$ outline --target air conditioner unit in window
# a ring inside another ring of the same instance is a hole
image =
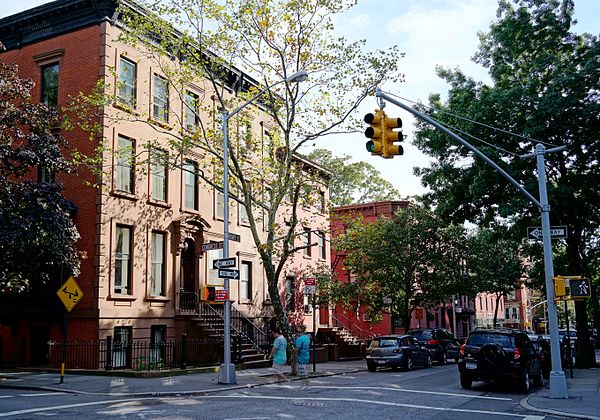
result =
[[[311,312],[311,305],[307,305],[309,304],[305,305],[304,306],[304,313],[308,314],[309,313]]]

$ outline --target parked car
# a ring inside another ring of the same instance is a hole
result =
[[[505,329],[477,329],[470,332],[466,343],[461,348],[458,366],[461,386],[467,389],[471,388],[473,381],[507,381],[515,383],[518,391],[526,394],[530,389],[530,383],[532,379],[535,386],[542,386],[544,380],[541,359],[540,355],[525,332],[517,330]]]
[[[366,359],[368,370],[374,372],[379,367],[385,367],[395,369],[403,368],[407,370],[412,370],[414,366],[430,367],[432,363],[431,356],[428,349],[423,346],[414,338],[408,335],[389,335],[374,338],[366,351]]]
[[[430,350],[433,360],[443,365],[447,363],[448,360],[455,360],[457,363],[459,359],[460,343],[446,329],[438,328],[420,328],[407,331],[409,332],[407,333],[415,338],[423,345]]]

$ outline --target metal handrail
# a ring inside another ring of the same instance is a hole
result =
[[[369,339],[376,335],[375,334],[360,327],[360,325],[349,318],[342,314],[336,313],[332,313],[332,320],[342,325],[335,325],[338,326],[346,327],[343,321],[338,318],[338,316],[344,318],[348,323],[350,328],[350,332],[354,334],[351,328],[355,327],[359,332],[359,339],[363,341],[363,332],[364,334],[364,339]]]
[[[237,315],[230,318],[230,327],[236,332],[239,337],[241,337],[250,344],[257,350],[264,354],[266,354],[265,350],[252,338],[240,328],[240,316],[247,320],[247,321],[254,329],[259,331],[265,338],[268,335],[249,319],[242,314],[236,309],[232,307],[232,314]],[[210,326],[215,328],[215,330],[219,333],[220,337],[224,338],[224,326],[225,318],[221,311],[212,306],[211,304],[200,302],[199,305],[200,310],[199,311],[200,314],[205,313],[207,307],[212,314],[218,315],[221,321],[218,325],[213,322],[208,321]]]

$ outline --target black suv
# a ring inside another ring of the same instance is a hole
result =
[[[486,381],[515,381],[518,392],[527,393],[530,389],[530,380],[532,379],[535,386],[543,386],[543,373],[540,355],[535,349],[526,333],[518,330],[504,329],[478,329],[471,332],[466,342],[461,348],[461,355],[458,365],[461,387],[469,389],[475,380]]]
[[[433,360],[438,362],[443,365],[447,363],[448,359],[452,359],[458,362],[459,358],[460,344],[446,329],[438,328],[419,328],[419,329],[408,330],[408,334],[417,339],[420,344],[429,349]]]

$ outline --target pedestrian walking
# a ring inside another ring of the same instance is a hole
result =
[[[297,374],[301,379],[301,383],[303,388],[308,386],[309,382],[308,377],[308,365],[310,361],[310,338],[305,334],[306,329],[305,325],[301,324],[296,327],[296,330],[298,335],[295,340],[295,345],[297,353]]]
[[[287,371],[286,363],[287,359],[287,342],[284,336],[283,336],[280,328],[276,327],[273,333],[274,338],[273,347],[269,356],[269,358],[273,360],[273,367],[277,373],[278,382],[282,382],[288,380],[286,375]]]

